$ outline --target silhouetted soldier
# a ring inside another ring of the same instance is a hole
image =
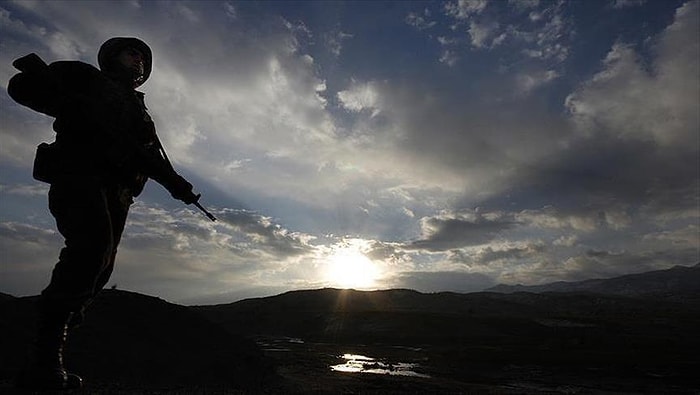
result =
[[[88,64],[76,61],[61,61],[46,65],[34,54],[15,60],[14,65],[22,71],[11,79],[7,91],[16,102],[53,117],[56,142],[39,146],[34,166],[34,178],[51,184],[49,195],[49,208],[65,241],[48,286],[42,291],[38,305],[39,316],[36,337],[29,360],[18,381],[18,386],[33,388],[76,388],[82,385],[81,377],[66,372],[63,363],[63,352],[69,330],[79,324],[86,306],[106,284],[112,272],[116,253],[132,198],[140,194],[148,178],[152,178],[165,187],[174,197],[188,204],[197,203],[199,196],[192,193],[192,185],[174,171],[158,140],[154,125],[145,107],[142,93],[134,90],[148,79],[152,68],[152,54],[150,48],[138,38],[111,38],[101,46],[98,56],[99,70]]]

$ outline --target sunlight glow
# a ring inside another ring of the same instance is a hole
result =
[[[357,249],[352,247],[344,247],[337,249],[328,257],[324,276],[326,281],[332,286],[344,288],[349,288],[364,289],[373,287],[379,275],[379,271],[376,265],[370,259]]]

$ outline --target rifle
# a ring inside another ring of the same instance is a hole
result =
[[[30,73],[44,74],[48,71],[48,66],[36,53],[31,53],[23,57],[17,59],[13,62],[13,66],[20,71]],[[154,134],[159,153],[160,153],[166,164],[171,171],[176,172],[170,161],[160,140],[155,132]],[[212,221],[216,221],[216,218],[199,203],[199,199],[202,194],[197,194],[194,202],[193,203],[198,209]]]

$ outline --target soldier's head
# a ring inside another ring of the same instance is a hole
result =
[[[98,63],[102,71],[130,85],[135,88],[141,85],[147,80],[150,75],[152,67],[152,54],[150,48],[141,40],[137,38],[125,37],[116,37],[108,40],[101,46],[98,55]]]

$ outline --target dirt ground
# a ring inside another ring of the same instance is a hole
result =
[[[277,376],[259,388],[244,390],[202,385],[196,386],[151,386],[147,384],[90,381],[87,377],[83,390],[68,392],[57,391],[40,393],[52,394],[157,395],[163,394],[186,395],[294,394],[311,394],[320,395],[345,394],[557,394],[700,394],[700,388],[689,382],[674,382],[674,378],[651,372],[645,375],[632,375],[620,372],[616,375],[609,371],[601,372],[595,369],[555,368],[531,365],[485,363],[479,368],[455,365],[444,359],[435,356],[440,350],[390,345],[347,345],[305,342],[300,339],[280,338],[256,338],[257,342],[274,365]],[[353,354],[374,358],[367,368],[411,364],[412,370],[419,377],[391,374],[391,368],[384,374],[333,371],[330,367],[345,363],[344,354]],[[0,384],[0,394],[39,394],[35,392],[13,390],[11,382],[5,381]]]

